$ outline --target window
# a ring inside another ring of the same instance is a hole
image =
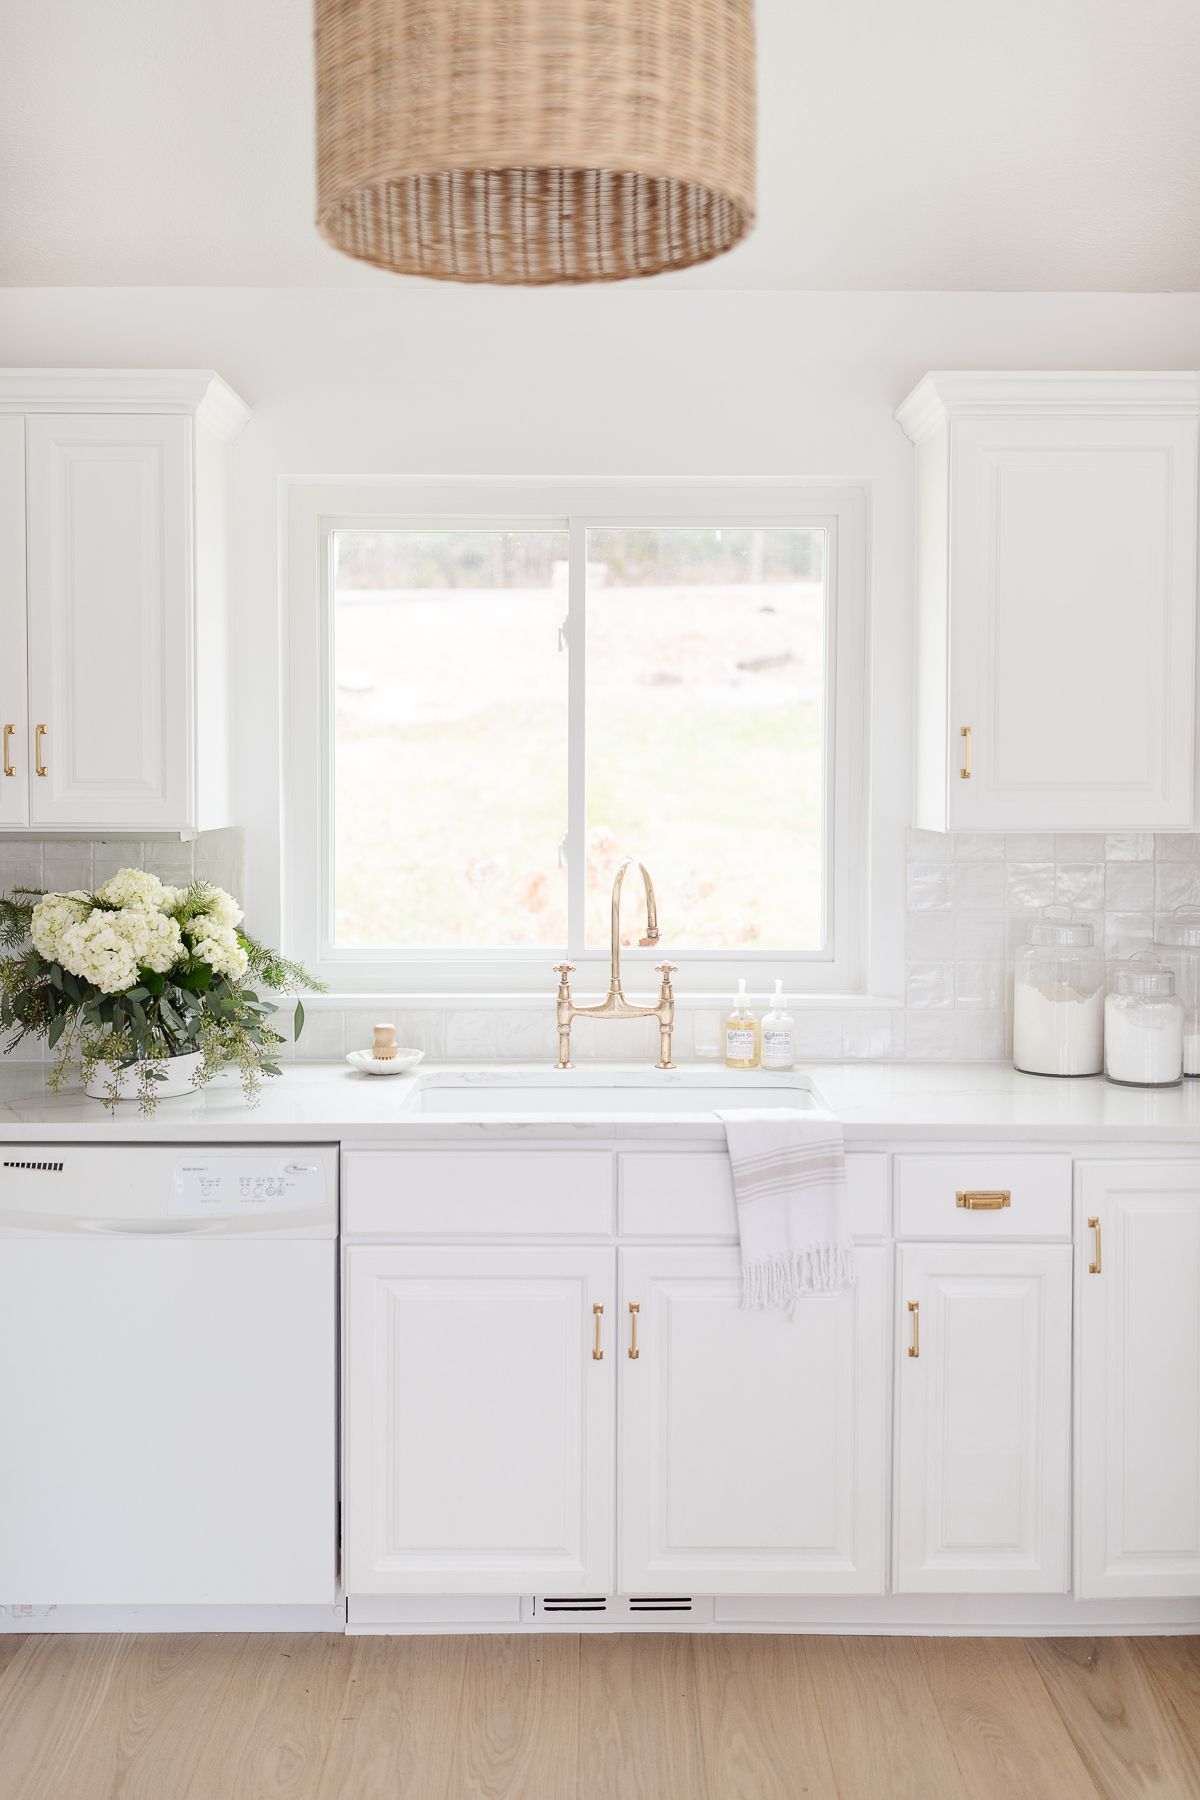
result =
[[[723,991],[736,971],[784,976],[791,990],[850,990],[859,976],[858,888],[864,623],[860,494],[766,487],[579,488],[398,483],[379,489],[297,487],[292,494],[288,558],[290,622],[286,938],[338,988],[417,992],[542,990],[556,958],[580,964],[579,989],[602,985],[608,957],[612,875],[624,855],[642,856],[656,881],[662,942],[656,954],[680,963],[683,992]],[[626,883],[623,929],[631,945],[641,936],[641,883]]]

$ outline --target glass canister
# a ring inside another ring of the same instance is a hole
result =
[[[1151,952],[1142,952],[1114,965],[1110,990],[1105,1003],[1104,1041],[1106,1077],[1113,1083],[1149,1087],[1178,1085],[1182,1081],[1184,1005],[1175,991],[1175,975]]]
[[[1200,1077],[1200,913],[1181,908],[1159,922],[1155,935],[1161,959],[1174,974],[1176,989],[1184,1007],[1183,1074],[1189,1077]]]
[[[1106,968],[1103,950],[1097,946],[1092,925],[1072,918],[1067,908],[1050,907],[1026,926],[1026,943],[1017,954],[1014,975],[1014,1065],[1019,1071],[1062,1077],[1097,1075],[1102,1072]]]

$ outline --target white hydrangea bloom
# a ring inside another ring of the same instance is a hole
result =
[[[71,926],[80,922],[87,917],[91,909],[89,897],[81,892],[46,894],[34,907],[31,925],[31,939],[39,954],[51,961],[59,961],[62,935]]]
[[[64,968],[108,994],[120,993],[135,985],[138,967],[136,956],[128,938],[118,927],[119,914],[97,908],[81,920],[68,927],[60,937],[59,958]]]
[[[165,974],[185,954],[182,935],[176,921],[160,912],[141,907],[127,907],[108,915],[113,927],[128,943],[139,967]]]
[[[158,910],[162,907],[166,890],[158,877],[146,871],[132,868],[123,868],[103,883],[96,896],[110,906],[119,907],[132,906]]]
[[[238,941],[234,927],[219,923],[210,914],[189,921],[193,955],[206,963],[218,974],[233,979],[245,974],[249,960]]]
[[[234,899],[228,892],[214,885],[205,884],[204,907],[204,919],[214,919],[221,926],[232,929],[241,923],[244,916],[243,912]],[[202,921],[198,915],[195,924],[200,925]]]

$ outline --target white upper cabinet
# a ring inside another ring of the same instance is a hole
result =
[[[1200,1595],[1200,1162],[1149,1161],[1083,1163],[1077,1171],[1076,1593],[1079,1598]]]
[[[0,829],[20,828],[28,824],[29,790],[27,771],[26,624],[27,619],[24,482],[24,419],[0,416],[0,740],[3,749],[0,764]]]
[[[228,444],[248,415],[242,403],[211,373],[8,371],[0,374],[0,516],[25,528],[3,533],[0,623],[20,654],[6,660],[0,703],[8,750],[0,797],[0,822],[38,830],[190,831],[229,822],[227,581]]]
[[[934,374],[923,379],[896,414],[918,451],[917,824],[933,830],[1097,830],[1190,828],[1194,817],[1197,461],[1200,377],[1195,374]]]

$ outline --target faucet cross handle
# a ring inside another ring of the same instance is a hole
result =
[[[664,962],[654,966],[657,972],[663,973],[667,978],[678,969],[679,965],[668,962]]]
[[[561,975],[567,975],[576,972],[576,965],[571,965],[568,961],[564,963],[553,965],[553,970]]]

